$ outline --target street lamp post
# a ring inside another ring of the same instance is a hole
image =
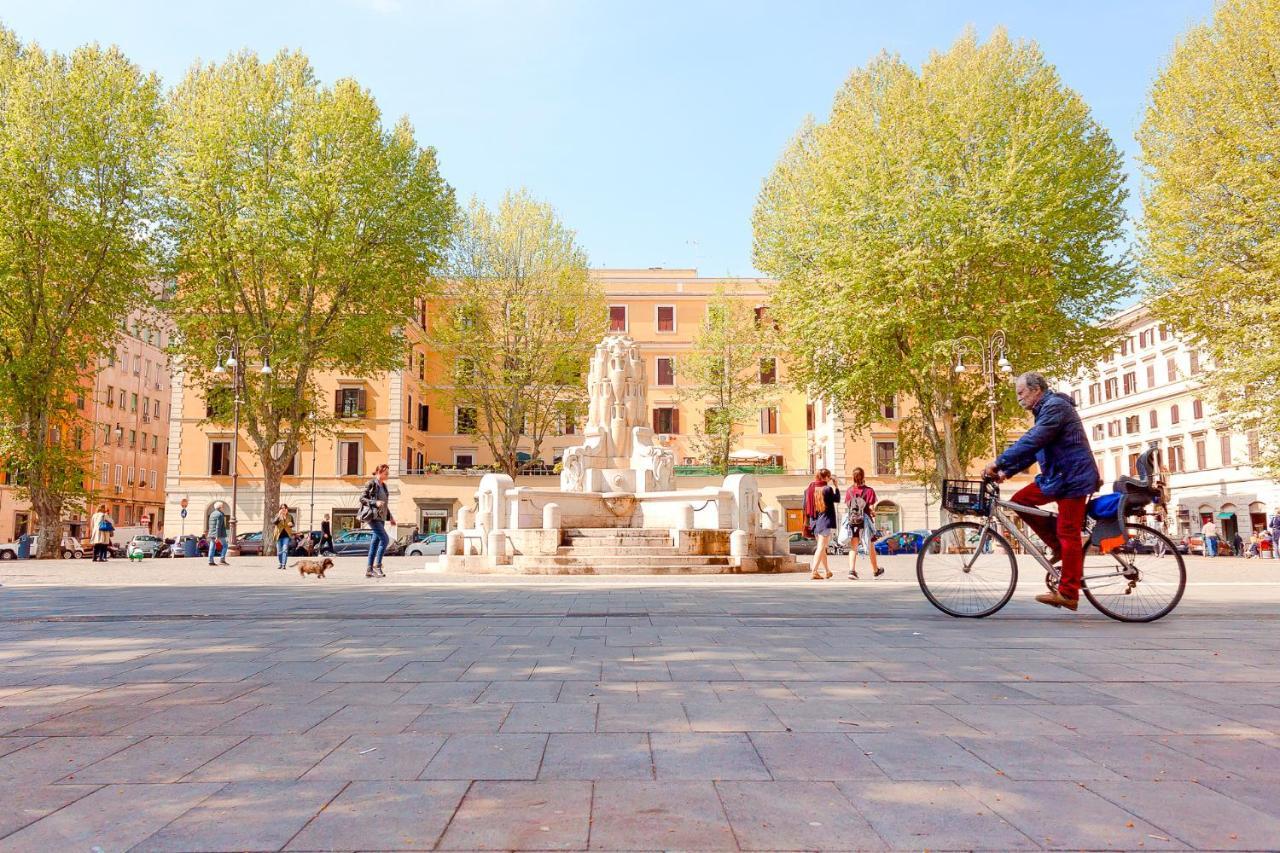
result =
[[[1007,342],[1006,333],[1002,330],[997,330],[985,344],[979,337],[965,336],[955,340],[953,345],[955,361],[954,371],[957,375],[966,373],[967,369],[964,363],[966,351],[978,356],[981,362],[984,383],[988,393],[987,400],[990,416],[992,455],[993,460],[998,454],[996,410],[998,406],[998,399],[996,394],[997,372],[1008,376],[1014,371],[1007,357]]]
[[[233,401],[233,438],[230,464],[232,487],[230,518],[228,522],[228,537],[227,553],[233,556],[239,556],[240,552],[237,535],[238,461],[239,418],[244,376],[240,343],[235,333],[225,333],[217,338],[215,351],[217,363],[213,369],[213,374],[221,376],[227,373],[227,368],[231,368]],[[268,356],[264,356],[264,363],[260,371],[264,375],[270,375],[272,371]]]

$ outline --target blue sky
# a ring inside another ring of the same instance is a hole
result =
[[[1212,14],[1212,0],[1021,2],[670,2],[538,2],[416,2],[412,0],[221,0],[217,2],[0,0],[0,19],[21,37],[64,52],[87,40],[118,44],[139,64],[175,82],[197,58],[214,61],[244,47],[268,56],[284,46],[304,50],[326,82],[350,75],[372,90],[388,117],[408,114],[422,143],[437,147],[443,173],[462,197],[495,201],[507,187],[525,186],[555,206],[598,266],[697,266],[704,275],[751,275],[751,211],[761,182],[806,114],[824,116],[841,81],[883,49],[900,54],[915,66],[973,25],[982,36],[1003,24],[1014,37],[1036,40],[1069,86],[1081,93],[1126,156],[1132,178],[1130,212],[1138,213],[1134,133],[1141,120],[1150,84],[1181,32]]]

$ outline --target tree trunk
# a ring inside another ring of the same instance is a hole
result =
[[[38,552],[34,556],[40,559],[53,559],[60,556],[62,536],[62,517],[63,499],[42,489],[32,488],[30,492],[30,503],[38,521],[39,545]]]
[[[280,506],[281,469],[272,464],[270,449],[259,455],[263,471],[263,555],[276,555],[274,520]]]

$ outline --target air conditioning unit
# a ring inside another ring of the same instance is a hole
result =
[[[659,434],[657,437],[658,443],[665,445],[670,443],[671,439],[671,434]]]

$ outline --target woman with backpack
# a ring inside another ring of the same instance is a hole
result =
[[[385,528],[387,523],[396,524],[389,511],[389,493],[386,483],[389,473],[389,466],[385,463],[379,465],[362,493],[357,520],[370,526],[374,534],[368,554],[367,578],[385,578],[382,566],[382,558],[389,542],[389,538]]]
[[[837,528],[836,509],[840,502],[840,492],[834,477],[828,469],[821,469],[817,475],[822,488],[815,488],[813,495],[813,515],[810,522],[816,541],[812,566],[811,579],[818,580],[828,579],[832,577],[828,562],[828,547],[831,539]]]
[[[110,545],[114,528],[112,519],[107,512],[106,504],[100,504],[90,520],[91,540],[93,551],[92,562],[107,562]]]
[[[884,569],[879,567],[874,546],[875,533],[874,520],[874,509],[877,499],[875,491],[865,483],[865,471],[859,466],[852,471],[853,486],[848,490],[845,497],[846,509],[845,525],[849,530],[849,580],[859,579],[856,570],[859,542],[865,544],[873,572],[873,577],[878,577],[884,573]]]

